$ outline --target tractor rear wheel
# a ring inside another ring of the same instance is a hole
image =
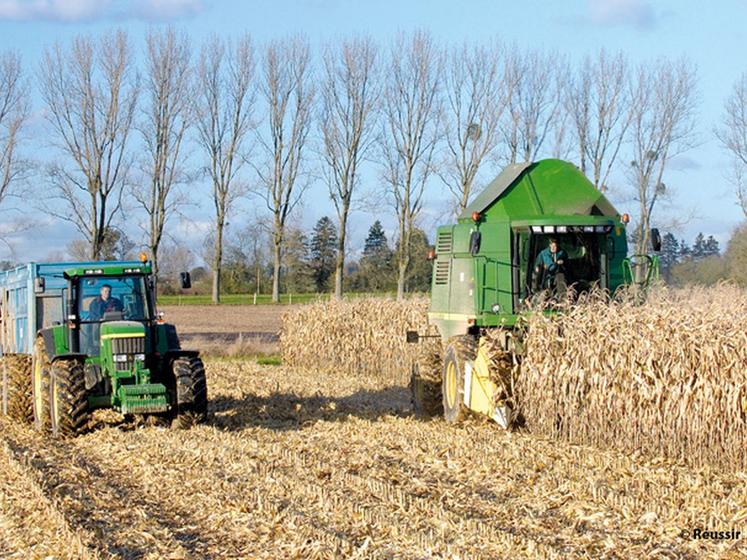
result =
[[[439,416],[443,411],[441,371],[442,367],[442,357],[440,340],[424,342],[416,360],[412,367],[410,385],[412,406],[417,417],[425,418]]]
[[[83,432],[88,423],[89,413],[83,364],[77,360],[63,360],[53,362],[50,369],[49,386],[50,420],[53,435],[62,437],[75,436]]]
[[[464,387],[467,362],[472,362],[476,356],[477,341],[474,336],[468,335],[450,338],[445,354],[443,366],[442,383],[444,418],[448,423],[458,423],[467,417],[468,411],[464,403]]]
[[[44,432],[48,431],[50,419],[49,390],[49,375],[50,365],[43,338],[39,337],[35,342],[32,355],[31,374],[32,403],[34,426],[37,431]]]
[[[2,358],[2,393],[3,412],[14,420],[29,423],[33,420],[33,413],[31,395],[30,357],[26,355],[14,354],[8,354]]]
[[[197,357],[184,357],[175,359],[172,366],[175,379],[176,396],[175,413],[172,427],[178,429],[185,429],[197,424],[205,422],[207,415],[207,386],[203,361]]]

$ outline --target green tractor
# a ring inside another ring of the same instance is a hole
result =
[[[438,227],[434,258],[428,333],[407,332],[408,343],[423,342],[411,375],[412,401],[417,414],[427,416],[443,413],[448,422],[458,422],[469,411],[487,416],[507,429],[517,416],[510,404],[509,371],[495,371],[495,360],[491,361],[486,334],[490,334],[493,357],[498,343],[506,359],[500,360],[506,370],[521,359],[522,347],[520,318],[531,310],[540,298],[566,301],[593,289],[612,294],[623,285],[633,283],[643,288],[658,277],[658,258],[652,255],[635,255],[629,258],[626,233],[627,215],[621,215],[600,191],[572,163],[550,159],[537,162],[509,165],[460,215],[456,224]],[[661,243],[658,230],[652,229],[651,244],[657,252]]]
[[[77,435],[86,428],[91,410],[111,407],[125,415],[145,415],[161,417],[176,427],[186,427],[205,421],[207,413],[207,390],[204,367],[197,351],[181,350],[175,327],[164,323],[156,312],[154,281],[149,262],[143,261],[32,264],[0,273],[1,335],[4,410],[19,419],[32,420],[38,430],[59,435]],[[189,274],[182,273],[182,287],[189,287]]]

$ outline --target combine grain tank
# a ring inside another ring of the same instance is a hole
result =
[[[206,419],[207,395],[204,368],[197,351],[181,350],[174,326],[161,323],[156,312],[154,282],[149,262],[143,261],[29,264],[0,273],[0,350],[2,354],[2,411],[18,420],[33,421],[38,430],[59,435],[74,435],[85,429],[91,409],[113,408],[127,415],[158,415],[172,420],[174,425],[184,426]],[[185,274],[182,284],[187,287],[190,278]]]
[[[612,293],[628,282],[647,284],[658,275],[657,257],[646,255],[627,256],[626,216],[620,214],[604,195],[572,163],[551,159],[537,162],[510,165],[476,197],[458,218],[457,223],[438,228],[435,248],[429,321],[442,341],[440,367],[434,367],[432,340],[431,348],[412,370],[411,387],[415,409],[420,415],[442,411],[448,421],[457,422],[470,410],[486,415],[506,427],[513,421],[513,411],[505,404],[510,396],[501,380],[507,377],[503,373],[490,370],[484,335],[490,330],[502,343],[507,365],[521,358],[521,340],[514,328],[522,314],[528,311],[538,298],[566,300],[593,289]],[[652,244],[657,252],[660,244],[658,231],[652,230]],[[407,340],[418,343],[421,335],[409,331]]]

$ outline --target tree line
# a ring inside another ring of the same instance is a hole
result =
[[[435,181],[444,183],[452,194],[455,214],[466,208],[477,185],[506,164],[549,156],[573,160],[601,191],[630,196],[637,202],[636,252],[646,251],[650,225],[660,225],[657,210],[676,190],[663,181],[671,161],[694,145],[698,100],[696,68],[686,59],[656,59],[634,65],[622,54],[601,50],[576,63],[559,54],[507,46],[497,41],[443,46],[426,32],[401,33],[384,45],[362,35],[344,38],[313,49],[307,37],[297,35],[258,44],[248,34],[231,38],[215,36],[196,46],[187,35],[172,29],[150,32],[138,48],[124,31],[113,31],[47,47],[37,67],[24,70],[19,54],[7,52],[0,56],[0,206],[32,179],[45,185],[48,196],[37,202],[49,215],[73,223],[82,237],[74,251],[98,260],[126,250],[125,222],[137,221],[157,275],[164,277],[163,261],[179,261],[181,249],[172,242],[170,228],[196,189],[210,194],[212,297],[218,302],[226,281],[226,227],[240,200],[252,200],[259,215],[254,236],[266,235],[271,247],[271,292],[274,300],[295,281],[288,278],[295,240],[292,218],[313,182],[323,181],[334,209],[334,253],[326,286],[339,297],[352,282],[348,233],[351,213],[373,198],[397,220],[396,244],[391,263],[397,296],[403,297],[417,265],[413,250],[423,236],[418,227]],[[725,102],[723,119],[713,131],[731,157],[736,198],[746,213],[744,180],[747,161],[747,78],[742,77]],[[21,139],[31,111],[29,95],[34,88],[41,96],[46,138],[54,150],[48,162],[33,162],[34,141]],[[240,250],[249,252],[254,245],[250,235]]]

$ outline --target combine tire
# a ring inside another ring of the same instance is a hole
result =
[[[52,364],[50,370],[49,385],[50,422],[53,435],[60,437],[75,436],[83,432],[87,425],[89,414],[85,384],[85,378],[83,364],[76,360],[58,360]]]
[[[30,357],[25,355],[10,354],[2,357],[2,396],[3,412],[14,420],[29,423],[33,420],[33,414],[31,394],[30,371]]]
[[[468,411],[464,403],[465,363],[475,360],[477,343],[473,336],[465,335],[450,339],[445,353],[442,377],[442,383],[444,418],[449,423],[458,423],[467,417]]]
[[[176,429],[185,429],[197,424],[205,422],[207,415],[207,387],[203,362],[199,357],[186,357],[173,360],[173,373],[175,378],[176,396],[176,408],[172,427]]]
[[[50,365],[43,339],[37,338],[34,345],[32,357],[31,370],[32,405],[34,426],[37,431],[46,432],[49,430],[50,419],[49,390],[49,377]]]
[[[442,360],[440,342],[430,343],[422,349],[417,361],[412,366],[410,385],[412,406],[417,417],[424,418],[439,416],[443,413],[442,388],[441,378]]]

